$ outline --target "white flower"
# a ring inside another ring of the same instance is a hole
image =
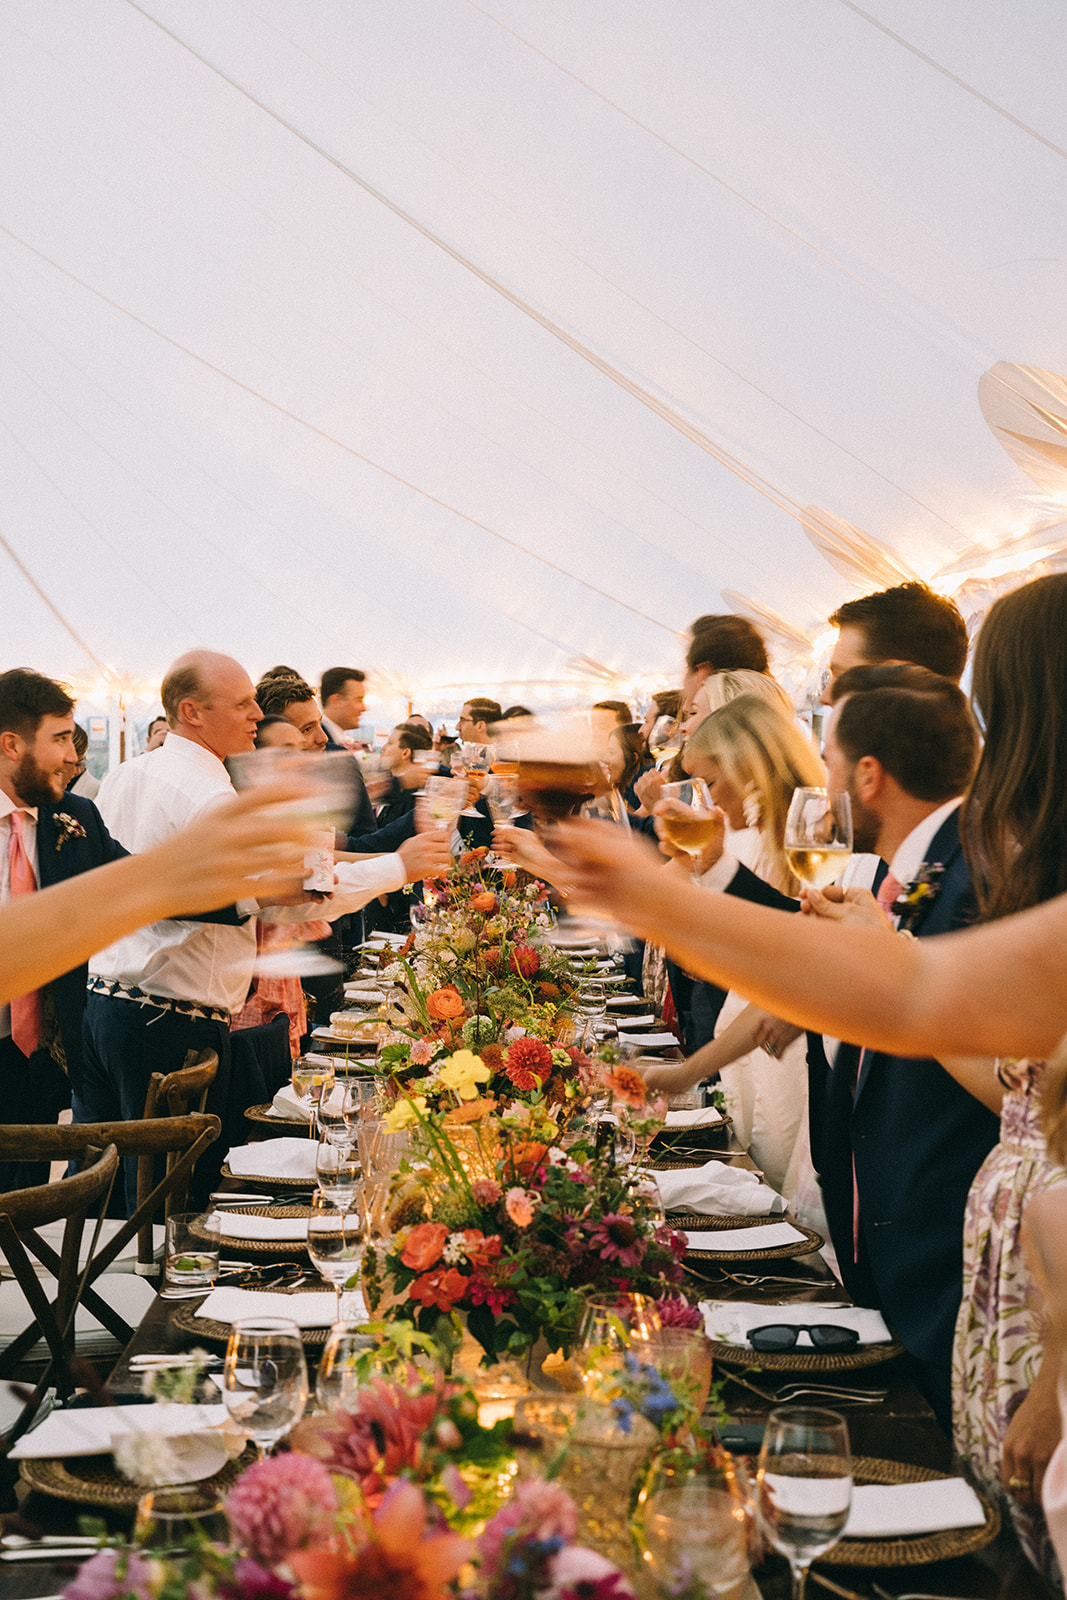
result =
[[[443,1259],[450,1265],[454,1265],[464,1258],[466,1251],[466,1241],[462,1233],[456,1232],[451,1234],[446,1242],[442,1252]]]

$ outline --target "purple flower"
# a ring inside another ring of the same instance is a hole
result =
[[[335,1488],[327,1467],[317,1459],[296,1452],[265,1459],[252,1465],[235,1484],[226,1500],[226,1512],[235,1536],[255,1558],[269,1565],[283,1560],[298,1549],[325,1545],[333,1534],[338,1505]]]
[[[138,1600],[152,1600],[160,1584],[160,1567],[132,1550],[108,1548],[100,1551],[83,1564],[76,1579],[63,1591],[67,1600],[115,1600],[119,1597],[136,1596]]]
[[[293,1585],[249,1558],[241,1557],[234,1562],[233,1581],[220,1581],[219,1592],[226,1600],[288,1600],[294,1593]]]
[[[510,1498],[487,1524],[478,1541],[482,1572],[490,1583],[499,1576],[516,1543],[532,1539],[546,1541],[556,1538],[571,1539],[577,1529],[577,1511],[569,1494],[558,1484],[537,1479],[519,1483]]]

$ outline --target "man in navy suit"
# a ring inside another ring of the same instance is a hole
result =
[[[830,1231],[846,1285],[858,1299],[875,1299],[915,1360],[917,1379],[945,1427],[951,1418],[951,1348],[961,1293],[963,1219],[966,1197],[978,1168],[999,1137],[999,1119],[933,1058],[908,1059],[844,1044],[826,1073],[820,1105],[814,1078],[812,1118],[820,1130],[814,1146]],[[855,667],[834,683],[834,711],[824,750],[831,787],[850,793],[856,850],[876,852],[889,866],[878,900],[901,930],[923,939],[965,926],[977,915],[972,883],[959,838],[958,808],[977,761],[978,733],[963,695],[955,685],[922,667]]]
[[[13,669],[0,675],[0,904],[18,893],[48,887],[119,858],[127,852],[110,836],[93,802],[65,792],[77,762],[73,739],[73,699],[62,685],[30,669]],[[55,1122],[61,1109],[70,1105],[70,1087],[78,1084],[82,1067],[81,1033],[86,994],[87,965],[83,965],[0,1011],[0,1115],[5,1123]],[[0,1191],[48,1180],[48,1164],[1,1163]]]

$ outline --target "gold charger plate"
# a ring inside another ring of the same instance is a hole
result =
[[[264,1174],[251,1175],[247,1174],[234,1174],[226,1161],[221,1168],[221,1176],[241,1184],[258,1185],[272,1191],[286,1188],[306,1191],[316,1187],[316,1177],[304,1178],[274,1177]]]
[[[857,1567],[887,1567],[920,1565],[973,1553],[991,1543],[1000,1532],[1001,1518],[998,1508],[977,1486],[973,1486],[982,1504],[985,1520],[982,1527],[941,1530],[935,1533],[879,1539],[844,1539],[831,1550],[817,1559],[817,1563]],[[853,1457],[853,1480],[859,1484],[890,1484],[925,1482],[943,1479],[953,1475],[931,1469],[875,1458]]]
[[[197,1306],[191,1303],[177,1304],[173,1313],[173,1324],[184,1332],[194,1336],[197,1340],[227,1346],[233,1325],[210,1318],[202,1318],[196,1315]],[[313,1349],[324,1346],[330,1327],[300,1329],[303,1346]],[[269,1292],[300,1294],[301,1290],[276,1289]],[[326,1285],[320,1285],[316,1288],[305,1292],[320,1292]]]
[[[755,1220],[744,1217],[725,1217],[715,1226],[725,1231],[751,1226],[761,1226],[787,1221],[804,1237],[791,1243],[769,1248],[749,1248],[741,1251],[705,1250],[698,1248],[687,1248],[685,1259],[705,1263],[729,1263],[753,1260],[787,1259],[812,1253],[820,1249],[824,1242],[823,1237],[813,1229],[808,1228],[785,1216],[761,1217]],[[710,1218],[700,1218],[701,1231],[714,1231],[707,1227]],[[698,1231],[695,1227],[684,1231]]]
[[[729,1365],[768,1371],[784,1371],[805,1373],[850,1371],[876,1366],[904,1353],[904,1347],[897,1339],[838,1352],[796,1348],[779,1352],[764,1352],[755,1350],[749,1345],[735,1345],[712,1339],[713,1361]],[[768,1321],[773,1321],[773,1305],[768,1305]],[[819,1310],[818,1302],[812,1302],[811,1308],[814,1314]],[[832,1316],[832,1310],[827,1310],[827,1317]]]
[[[132,1483],[119,1472],[110,1454],[77,1458],[20,1460],[20,1477],[33,1489],[59,1499],[93,1507],[134,1512],[147,1486]],[[197,1489],[227,1490],[256,1458],[255,1446],[249,1446],[240,1457],[230,1461],[215,1474],[198,1482]]]
[[[257,1240],[228,1235],[220,1238],[220,1246],[223,1251],[230,1250],[241,1254],[273,1256],[282,1255],[307,1257],[307,1249],[305,1240]],[[288,1217],[306,1219],[313,1213],[310,1205],[264,1206],[242,1205],[225,1207],[226,1215],[265,1217],[284,1219]],[[198,1220],[190,1224],[190,1232],[196,1237],[206,1241],[212,1236],[200,1225]]]
[[[271,1102],[249,1106],[243,1114],[247,1121],[273,1128],[281,1132],[297,1129],[308,1132],[310,1124],[307,1120],[294,1117],[281,1116],[271,1110]]]

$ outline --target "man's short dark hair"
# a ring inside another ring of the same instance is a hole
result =
[[[965,622],[954,601],[931,590],[921,582],[911,581],[843,603],[829,619],[831,627],[854,627],[864,635],[864,654],[872,665],[888,662],[911,662],[958,683],[966,663],[968,640]]]
[[[284,726],[288,728],[294,727],[285,716],[274,714],[263,716],[256,727],[255,738],[255,744],[258,749],[263,746],[262,736],[266,730],[274,726]]]
[[[498,701],[483,697],[472,698],[466,702],[470,709],[471,720],[475,722],[483,722],[489,725],[502,720],[502,712]]]
[[[766,673],[769,666],[764,640],[754,625],[745,617],[734,614],[701,616],[692,624],[686,661],[689,671],[708,664],[715,671],[751,670]]]
[[[922,801],[941,803],[963,794],[972,780],[979,756],[979,731],[965,696],[955,683],[918,665],[904,664],[852,668],[839,676],[833,684],[833,704],[845,700],[834,722],[834,738],[845,757],[853,765],[865,756],[873,756],[909,796]]]
[[[431,734],[419,724],[407,723],[401,723],[395,730],[400,747],[409,751],[433,749],[433,740]]]
[[[682,696],[680,690],[666,690],[655,692],[652,696],[652,700],[657,709],[657,716],[668,716],[677,717],[682,709]]]
[[[614,714],[618,726],[625,726],[632,724],[633,720],[631,709],[626,703],[619,700],[603,700],[595,703],[592,709],[608,711]]]
[[[66,717],[73,712],[75,701],[68,687],[31,669],[15,668],[0,674],[0,732],[13,732],[28,741],[33,739],[44,716]]]
[[[288,674],[287,669],[272,669],[256,686],[255,694],[256,702],[265,716],[283,717],[289,705],[314,701],[314,691],[306,681],[296,673]]]
[[[323,705],[333,696],[344,692],[345,684],[352,679],[363,683],[366,678],[365,672],[357,668],[343,667],[331,667],[322,673],[320,685],[320,694]]]
[[[73,730],[73,740],[75,751],[79,761],[84,760],[89,746],[89,736],[79,723],[75,723]]]
[[[500,720],[505,721],[521,718],[529,718],[533,716],[533,712],[520,704],[516,704],[509,707],[503,711]]]

